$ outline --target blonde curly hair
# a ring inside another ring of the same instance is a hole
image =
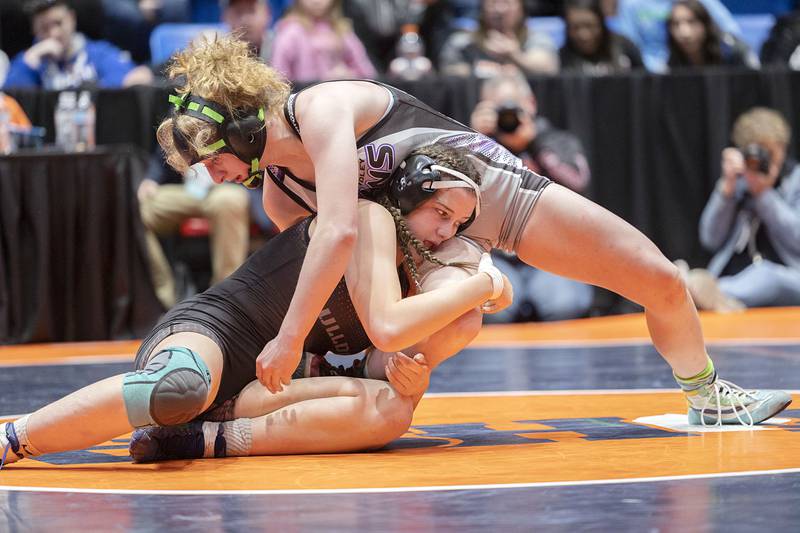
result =
[[[734,124],[732,132],[732,140],[737,147],[741,148],[754,143],[773,142],[783,145],[788,145],[791,135],[791,130],[787,121],[778,111],[765,107],[754,107],[738,117]]]
[[[238,117],[243,110],[252,111],[263,107],[266,115],[277,116],[290,95],[291,86],[283,75],[260,60],[255,56],[247,43],[240,38],[239,34],[227,35],[216,35],[196,40],[185,49],[173,56],[167,68],[167,76],[178,83],[176,90],[178,95],[192,94],[213,102],[224,108],[231,117]],[[184,114],[163,119],[157,130],[157,139],[165,154],[167,163],[182,174],[188,167],[188,163],[174,144],[173,130],[177,128],[183,135],[196,156],[199,149],[217,140],[216,126]]]

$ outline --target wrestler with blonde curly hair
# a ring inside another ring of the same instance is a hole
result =
[[[169,73],[182,78],[179,93],[211,99],[217,104],[173,97],[177,113],[160,127],[177,129],[177,135],[158,134],[171,161],[207,170],[216,181],[257,182],[259,169],[265,169],[263,203],[267,214],[282,229],[311,212],[318,212],[319,230],[311,241],[294,297],[277,335],[265,346],[258,360],[260,380],[273,393],[288,384],[301,356],[302,342],[346,267],[357,236],[357,198],[375,199],[386,187],[396,169],[415,148],[435,143],[465,148],[482,177],[482,214],[462,233],[484,246],[516,253],[521,260],[542,270],[609,289],[643,306],[653,344],[670,366],[688,401],[691,423],[758,423],[788,406],[792,398],[783,391],[747,391],[718,379],[706,349],[697,312],[678,268],[642,233],[618,217],[589,200],[525,168],[521,161],[493,140],[437,112],[405,92],[371,80],[322,82],[286,96],[286,86],[271,68],[257,62],[235,38],[226,37],[190,48],[177,56]],[[255,113],[263,117],[263,130],[251,126],[249,135],[225,135],[227,123]],[[481,327],[478,320],[469,328],[453,326],[454,337],[462,347]],[[426,356],[434,363],[452,354],[456,341],[440,351],[430,344]],[[240,155],[248,149],[242,138],[255,147],[247,158]],[[204,115],[218,115],[216,125]],[[244,147],[231,146],[238,137]]]

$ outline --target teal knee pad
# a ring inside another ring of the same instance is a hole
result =
[[[123,396],[129,421],[133,427],[176,425],[190,421],[200,413],[209,393],[211,382],[210,372],[204,361],[192,350],[181,347],[170,347],[159,352],[149,360],[144,369],[126,374],[123,381]]]

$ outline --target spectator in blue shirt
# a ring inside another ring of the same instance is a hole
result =
[[[661,73],[667,71],[667,62],[669,54],[668,47],[667,23],[674,0],[619,0],[616,29],[631,40],[638,48],[642,54],[645,65],[650,71]],[[741,30],[728,9],[723,4],[720,0],[702,0],[702,2],[721,31],[741,39]]]
[[[152,72],[145,66],[137,67],[131,60],[129,54],[104,41],[92,41],[76,31],[76,15],[64,0],[30,0],[25,7],[30,16],[35,42],[31,47],[17,55],[12,62],[5,87],[35,87],[56,90],[86,86],[121,87],[152,82]]]

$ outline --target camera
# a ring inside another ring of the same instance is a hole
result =
[[[505,133],[512,133],[520,126],[520,114],[523,110],[513,101],[511,102],[505,102],[496,108],[497,118],[497,129]]]
[[[756,172],[764,174],[768,174],[771,162],[769,152],[759,144],[753,143],[745,146],[741,151],[744,158],[745,166],[750,172]]]

